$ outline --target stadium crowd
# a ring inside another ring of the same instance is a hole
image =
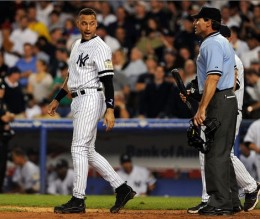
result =
[[[67,71],[69,55],[72,43],[80,36],[73,18],[82,7],[92,7],[98,12],[97,18],[99,22],[97,33],[111,48],[113,54],[115,97],[115,114],[117,118],[187,118],[191,117],[188,110],[179,97],[179,92],[170,73],[173,68],[179,68],[186,85],[196,76],[196,66],[195,62],[198,51],[200,40],[194,35],[192,14],[196,13],[202,5],[213,6],[221,9],[223,23],[230,27],[232,31],[232,44],[237,54],[241,59],[245,68],[245,77],[246,83],[244,107],[244,118],[260,119],[260,48],[259,44],[260,28],[260,6],[258,1],[162,1],[156,0],[146,1],[124,0],[115,1],[41,1],[37,2],[25,1],[0,2],[0,49],[0,74],[6,86],[5,99],[9,109],[18,118],[48,118],[46,111],[46,106],[49,100],[56,94],[64,80]],[[70,97],[62,101],[56,118],[70,117]]]

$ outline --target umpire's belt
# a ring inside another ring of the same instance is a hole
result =
[[[85,88],[87,89],[83,89],[71,92],[71,93],[72,98],[76,98],[75,97],[87,94],[89,91],[101,91],[104,89],[100,88]]]

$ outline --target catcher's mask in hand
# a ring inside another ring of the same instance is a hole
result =
[[[219,121],[215,118],[206,118],[206,119],[203,126],[195,126],[192,119],[191,121],[190,119],[190,126],[187,131],[188,145],[194,147],[203,153],[207,153],[210,149],[210,146],[214,139],[214,134],[218,127],[221,125]],[[203,135],[205,136],[203,139]]]

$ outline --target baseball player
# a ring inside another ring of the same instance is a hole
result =
[[[85,202],[84,202],[87,179],[88,165],[90,165],[100,173],[102,177],[108,181],[117,193],[115,205],[110,210],[111,213],[117,213],[129,200],[133,198],[136,193],[121,179],[104,157],[95,151],[95,144],[98,121],[104,116],[104,123],[107,132],[113,128],[115,119],[114,114],[114,100],[113,75],[112,54],[110,49],[96,33],[97,23],[95,11],[89,8],[80,10],[77,21],[77,26],[81,32],[82,38],[76,41],[72,47],[69,63],[68,75],[62,88],[50,104],[48,111],[50,115],[54,115],[61,99],[70,93],[72,97],[71,109],[73,120],[73,136],[71,150],[75,175],[74,181],[73,196],[67,203],[54,208],[54,212],[59,213],[80,213],[85,212]],[[102,83],[105,89],[105,92],[102,91]]]
[[[246,169],[242,162],[234,155],[234,150],[232,150],[230,155],[234,168],[238,185],[243,191],[246,195],[245,196],[244,210],[247,211],[253,210],[258,202],[258,196],[260,192],[260,186],[252,177]],[[236,70],[237,74],[236,85],[236,89],[235,93],[238,101],[238,113],[236,127],[236,136],[238,135],[239,129],[242,119],[242,107],[243,103],[244,85],[244,69],[241,61],[236,54],[235,56]],[[206,191],[206,187],[204,165],[204,154],[200,152],[199,154],[201,169],[202,183],[203,187],[202,192],[202,202],[198,205],[194,207],[188,209],[188,213],[192,214],[196,214],[202,208],[206,205],[209,199],[209,196]],[[227,26],[221,25],[220,32],[222,35],[228,39],[230,39],[231,33],[230,29]],[[240,206],[233,209],[234,212],[238,212],[242,210],[241,206]]]
[[[131,156],[127,154],[122,154],[120,157],[120,161],[121,167],[117,172],[123,179],[127,181],[130,186],[137,192],[137,195],[147,195],[155,189],[156,180],[155,178],[147,168],[138,166],[133,164]]]

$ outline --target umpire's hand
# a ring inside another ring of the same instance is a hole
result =
[[[53,101],[52,99],[52,101],[48,106],[48,113],[50,116],[54,116],[56,112],[57,107],[58,109],[59,103],[55,98]]]
[[[114,113],[114,109],[110,108],[107,108],[106,112],[104,116],[104,120],[103,125],[107,126],[106,127],[106,131],[108,131],[112,130],[112,129],[114,126],[115,120]]]

